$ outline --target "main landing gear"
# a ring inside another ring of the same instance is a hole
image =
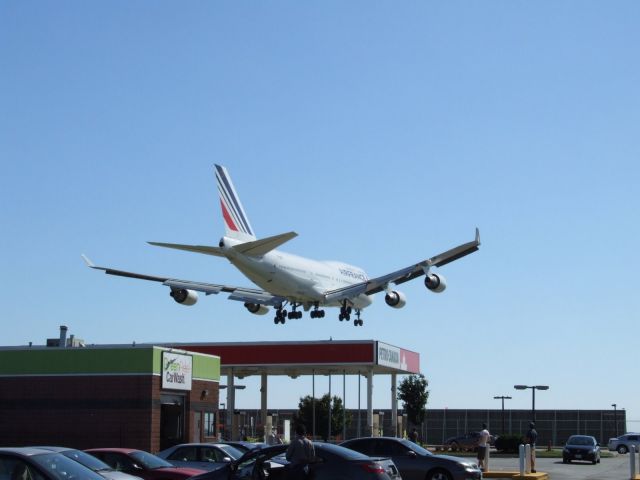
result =
[[[274,320],[274,324],[282,323],[283,324],[285,323],[287,316],[287,310],[282,308],[283,307],[279,307],[276,311],[276,314]]]
[[[310,312],[310,317],[313,318],[324,318],[325,316],[325,312],[324,310],[320,310],[318,304],[314,305],[314,309]]]
[[[339,321],[350,321],[352,311],[353,313],[352,307],[347,305],[345,300],[340,308]],[[360,309],[355,309],[356,318],[354,321],[354,326],[363,326],[363,321],[360,317]]]

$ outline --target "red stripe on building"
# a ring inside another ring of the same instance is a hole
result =
[[[341,343],[333,345],[328,344],[314,345],[305,344],[295,345],[284,344],[264,345],[188,345],[180,344],[180,349],[220,356],[222,365],[245,365],[304,364],[375,363],[374,343],[357,343],[349,344]]]

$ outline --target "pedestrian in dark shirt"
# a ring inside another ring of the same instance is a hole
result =
[[[529,429],[525,436],[525,444],[530,444],[531,448],[531,472],[536,474],[535,463],[536,458],[535,453],[536,442],[539,435],[535,429],[535,423],[531,421],[529,425]]]
[[[416,428],[414,427],[410,433],[409,436],[409,438],[412,442],[417,444],[419,440],[419,436]]]

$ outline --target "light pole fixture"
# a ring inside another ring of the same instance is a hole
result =
[[[536,422],[535,421],[535,391],[538,390],[548,390],[550,386],[544,385],[536,385],[532,386],[524,385],[514,385],[515,390],[522,390],[531,389],[532,391],[532,421]]]
[[[507,396],[501,395],[503,396],[495,396],[492,398],[497,399],[501,399],[502,403],[502,432],[500,432],[504,435],[506,431],[505,428],[505,419],[504,400],[507,399],[512,399],[512,397],[511,396]]]

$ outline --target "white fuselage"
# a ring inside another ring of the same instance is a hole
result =
[[[324,294],[329,291],[341,288],[368,280],[366,273],[362,269],[344,263],[331,261],[318,261],[275,250],[269,252],[261,256],[250,256],[242,254],[230,247],[241,242],[224,236],[224,251],[226,258],[248,278],[259,287],[275,295],[281,296],[307,307],[315,304],[327,306],[337,306],[341,303],[332,302],[326,302]],[[372,304],[372,297],[363,294],[351,299],[350,303],[356,308],[364,308]]]

